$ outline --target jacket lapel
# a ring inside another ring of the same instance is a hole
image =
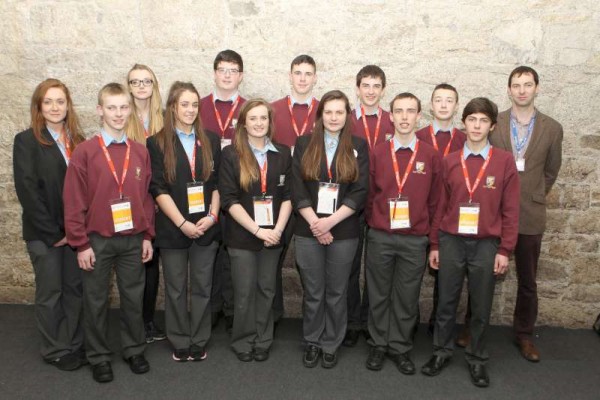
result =
[[[545,115],[536,110],[536,119],[534,124],[534,128],[528,145],[525,154],[525,159],[529,158],[538,146],[539,142],[541,139],[543,134],[544,126]]]
[[[66,172],[67,164],[63,155],[56,142],[46,127],[44,127],[42,131],[42,136],[52,145],[48,147],[50,154],[59,161],[59,165],[61,166],[61,172]]]

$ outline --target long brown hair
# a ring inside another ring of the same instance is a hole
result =
[[[35,89],[31,99],[30,111],[31,113],[31,127],[37,141],[42,145],[51,146],[53,143],[45,139],[42,135],[43,130],[46,125],[46,121],[42,113],[42,104],[47,91],[52,88],[57,88],[63,91],[65,95],[67,103],[67,112],[64,122],[70,149],[74,150],[77,145],[85,140],[85,138],[77,115],[74,108],[69,90],[64,83],[57,79],[49,78],[40,83]]]
[[[344,126],[339,134],[339,141],[335,167],[336,169],[337,182],[344,183],[355,182],[358,178],[358,167],[352,142],[351,125],[350,115],[351,111],[349,101],[346,95],[337,89],[324,94],[320,101],[316,114],[316,121],[311,138],[302,159],[302,176],[304,180],[320,180],[320,169],[322,160],[325,156],[324,136],[323,113],[326,103],[333,100],[341,100],[345,101],[346,119]]]
[[[254,154],[253,154],[248,141],[248,134],[245,125],[248,112],[254,108],[260,106],[265,106],[268,111],[269,126],[266,137],[270,140],[272,140],[274,130],[273,125],[273,113],[270,104],[265,100],[261,98],[249,100],[243,104],[239,114],[238,122],[235,129],[234,147],[240,160],[240,187],[247,192],[249,191],[252,183],[260,179],[260,174]]]
[[[170,184],[174,183],[176,178],[176,163],[175,146],[177,138],[176,131],[176,111],[179,100],[182,94],[187,91],[195,93],[200,103],[200,96],[193,83],[176,81],[171,86],[168,97],[165,111],[164,126],[156,135],[156,140],[159,147],[163,153],[164,171],[165,180]],[[212,148],[210,141],[203,129],[200,119],[200,112],[193,123],[196,138],[200,143],[203,167],[202,170],[202,180],[207,180],[210,176],[213,167]]]
[[[131,98],[131,107],[132,109],[126,129],[127,137],[140,143],[145,144],[146,139],[145,135],[143,122],[139,118],[138,111],[134,97],[131,91],[131,86],[129,82],[130,78],[131,72],[135,70],[145,70],[149,72],[152,77],[153,82],[152,89],[152,93],[150,100],[149,120],[148,133],[151,137],[163,128],[164,124],[162,105],[162,100],[159,89],[157,78],[153,71],[148,66],[141,64],[134,64],[127,74],[127,85]]]

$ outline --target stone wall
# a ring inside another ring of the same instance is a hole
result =
[[[458,87],[463,105],[466,99],[481,95],[491,97],[503,110],[510,106],[505,92],[507,75],[517,64],[532,65],[541,74],[541,90],[537,105],[564,125],[564,165],[549,201],[549,222],[539,272],[540,324],[587,328],[600,310],[600,190],[599,181],[600,133],[597,122],[600,81],[600,8],[595,0],[422,1],[406,0],[286,1],[264,0],[211,1],[105,0],[52,1],[36,0],[3,0],[0,5],[0,107],[0,271],[0,302],[29,303],[33,301],[34,279],[21,237],[20,212],[12,180],[12,142],[15,133],[27,127],[29,99],[36,84],[48,77],[60,78],[70,87],[78,111],[89,135],[96,131],[95,100],[98,89],[108,81],[124,81],[126,71],[136,62],[150,65],[158,75],[163,96],[174,79],[193,81],[204,95],[212,88],[212,61],[219,49],[235,48],[245,59],[245,75],[241,90],[248,97],[279,98],[288,92],[287,74],[291,58],[305,52],[317,59],[319,81],[315,90],[318,96],[335,87],[354,97],[354,75],[366,63],[377,63],[386,71],[389,83],[384,105],[399,91],[411,91],[426,101],[434,85],[445,80]],[[498,284],[493,314],[493,323],[509,324],[515,299],[515,275],[513,270]],[[294,268],[286,268],[288,313],[298,316],[301,291]],[[426,275],[422,297],[423,319],[429,315],[432,279]],[[428,114],[421,124],[428,123]]]

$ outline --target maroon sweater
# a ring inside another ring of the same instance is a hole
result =
[[[468,203],[469,197],[460,160],[461,154],[460,150],[450,154],[442,160],[443,190],[433,223],[430,238],[432,250],[438,250],[438,230],[455,235],[479,239],[496,237],[500,239],[498,253],[507,256],[513,251],[516,244],[518,233],[520,186],[519,178],[512,154],[494,146],[493,153],[487,169],[473,195],[473,203],[479,203],[480,211],[477,235],[458,235],[459,203]],[[480,156],[470,155],[466,161],[470,181],[472,186],[485,160]]]
[[[213,105],[212,95],[209,95],[201,99],[200,104],[200,116],[204,129],[214,132],[221,138],[229,139],[233,140],[234,136],[234,130],[239,114],[241,107],[246,101],[243,97],[239,96],[239,100],[231,120],[223,133],[220,127],[215,114],[215,106],[220,115],[221,123],[225,124],[234,102],[217,100]]]
[[[370,188],[366,211],[367,224],[372,228],[395,234],[415,235],[420,236],[428,235],[442,189],[441,158],[433,148],[426,143],[420,141],[414,164],[403,188],[402,195],[409,198],[409,216],[411,228],[390,230],[390,222],[389,199],[398,197],[398,189],[390,151],[389,140],[376,146],[372,153],[370,164]],[[402,180],[407,166],[413,153],[411,149],[400,149],[395,153],[398,161],[400,180]]]
[[[376,144],[374,139],[377,122],[377,115],[366,115],[367,125],[369,129],[371,142],[371,147],[368,152],[372,155],[373,148],[380,143],[384,142],[394,135],[395,130],[393,125],[390,120],[390,116],[389,112],[382,110],[382,116],[381,118],[379,135],[377,138]],[[352,130],[353,134],[366,140],[367,140],[362,117],[359,119],[356,118],[356,109],[351,111]]]
[[[123,196],[130,199],[134,229],[115,233],[110,201],[119,198],[118,186],[110,169],[97,137],[94,137],[79,145],[73,153],[67,170],[63,192],[66,236],[69,244],[80,252],[90,247],[89,236],[93,232],[105,237],[125,236],[143,233],[146,240],[154,237],[154,203],[148,191],[151,178],[150,161],[146,147],[129,139],[131,148],[129,168],[123,186]],[[108,151],[114,164],[117,175],[120,181],[126,152],[126,144],[113,144],[108,145]]]
[[[281,144],[291,147],[295,146],[297,136],[294,130],[288,104],[288,95],[272,103],[274,118],[274,141]],[[295,123],[300,134],[308,113],[309,104],[294,104],[292,109]],[[315,121],[316,112],[319,102],[315,100],[309,117],[304,135],[312,133]]]
[[[466,140],[466,134],[462,131],[455,128],[455,132],[450,147],[448,155],[449,154],[462,149]],[[438,150],[439,154],[443,157],[447,145],[451,137],[450,132],[444,132],[440,131],[436,136],[436,141],[438,145]],[[417,131],[416,134],[417,138],[429,144],[434,147],[431,137],[430,129],[432,129],[432,124]]]

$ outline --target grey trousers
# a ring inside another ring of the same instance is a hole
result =
[[[369,332],[371,336],[369,344],[396,355],[409,352],[413,347],[413,330],[418,321],[419,309],[418,304],[422,279],[426,266],[426,255],[428,240],[427,236],[417,236],[393,234],[378,230],[370,229],[367,235],[368,251],[366,261],[367,286],[369,295]]]
[[[334,354],[344,339],[347,324],[347,293],[349,276],[358,243],[358,238],[343,240],[335,240],[329,245],[322,245],[314,238],[296,236],[295,240],[296,252],[296,259],[302,279],[304,289],[303,310],[303,333],[305,344],[311,344],[320,348],[326,353]]]
[[[84,326],[86,338],[86,354],[90,364],[95,365],[105,361],[110,361],[112,352],[109,347],[108,334],[108,315],[109,303],[108,298],[113,265],[115,268],[120,300],[120,336],[122,352],[122,356],[126,358],[143,353],[145,349],[145,338],[142,313],[142,309],[145,280],[145,269],[142,263],[142,246],[143,234],[132,236],[117,236],[106,238],[92,233],[89,239],[96,258],[96,262],[92,271],[83,271],[84,317]]]
[[[213,267],[218,247],[218,242],[213,242],[207,246],[200,246],[194,242],[188,249],[161,249],[165,287],[165,315],[167,336],[174,349],[188,349],[192,344],[202,347],[206,346],[211,334],[211,323],[210,300],[213,272]],[[190,305],[188,314],[188,271],[189,273]]]
[[[69,246],[49,247],[42,241],[37,240],[26,242],[27,249],[35,274],[35,311],[37,327],[41,337],[40,350],[41,355],[46,361],[50,361],[81,349],[83,345],[82,310],[82,279],[75,252]]]
[[[271,346],[273,341],[273,326],[274,322],[272,308],[276,285],[276,275],[278,263],[282,248],[269,249],[265,248],[259,251],[255,251],[233,248],[229,247],[234,298],[234,315],[231,342],[231,347],[236,353],[249,352],[255,348],[268,350]]]
[[[462,237],[440,232],[439,243],[440,265],[438,278],[439,288],[439,301],[436,319],[433,342],[434,346],[434,354],[443,357],[451,357],[454,349],[454,332],[457,308],[465,275],[467,276],[471,311],[470,329],[471,341],[465,351],[465,356],[468,363],[473,364],[484,364],[488,362],[489,356],[485,346],[485,336],[489,321],[495,287],[494,264],[499,242],[498,238],[480,239]]]

